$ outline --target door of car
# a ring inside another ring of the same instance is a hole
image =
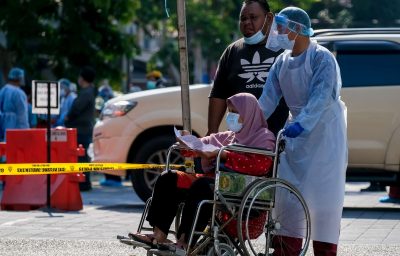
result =
[[[379,41],[356,40],[352,41],[338,41],[333,43],[333,52],[335,53],[341,72],[343,86],[342,91],[342,99],[347,104],[348,113],[349,167],[353,167],[384,168],[388,146],[393,135],[400,125],[400,43],[392,41]]]

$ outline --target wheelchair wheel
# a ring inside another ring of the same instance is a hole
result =
[[[219,255],[223,256],[236,256],[236,254],[235,252],[228,244],[224,243],[220,243],[219,246],[219,254],[216,252],[216,248],[214,246],[210,247],[207,253],[207,256],[215,256]]]
[[[296,188],[286,181],[279,179],[269,179],[256,183],[247,189],[240,206],[238,216],[238,235],[241,246],[246,254],[250,256],[270,255],[275,251],[279,255],[283,255],[290,252],[290,255],[305,255],[310,241],[310,233],[311,227],[309,212],[304,199]]]

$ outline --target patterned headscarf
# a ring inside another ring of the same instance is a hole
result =
[[[241,144],[246,146],[264,148],[272,150],[275,144],[275,137],[273,133],[268,130],[268,126],[262,111],[259,106],[256,98],[252,94],[246,93],[240,93],[235,95],[234,95],[227,99],[236,109],[243,120],[243,128],[237,133],[230,131],[221,132],[212,134],[201,139],[205,143],[214,145],[220,147],[233,143]]]
[[[272,132],[268,130],[268,126],[262,111],[255,96],[251,94],[247,93],[239,93],[227,99],[236,109],[243,120],[243,128],[239,132],[235,133],[235,137],[236,143],[243,144],[243,145],[257,147],[269,149],[273,149],[275,144],[275,137]]]
[[[230,131],[220,132],[201,138],[204,143],[213,145],[220,147],[235,143],[241,144],[246,146],[262,148],[272,150],[275,145],[275,137],[273,133],[268,130],[268,126],[257,100],[252,94],[246,93],[239,93],[227,99],[236,109],[243,120],[243,128],[237,133]],[[202,159],[202,169],[207,172],[214,168],[214,165]]]

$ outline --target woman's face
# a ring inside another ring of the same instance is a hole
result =
[[[254,2],[247,4],[243,5],[243,6],[240,13],[239,22],[239,26],[240,30],[245,37],[249,37],[253,35],[263,28],[264,23],[266,18],[266,14],[263,10],[259,3]]]
[[[227,103],[227,107],[228,111],[234,113],[239,114],[239,119],[237,120],[241,123],[243,123],[243,119],[242,117],[234,106],[233,104],[228,101]]]

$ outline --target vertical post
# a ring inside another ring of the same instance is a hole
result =
[[[187,47],[186,26],[185,0],[178,0],[177,3],[178,25],[179,52],[180,60],[180,69],[181,91],[182,114],[183,124],[183,129],[187,130],[191,133],[191,121],[189,89],[189,76]]]
[[[180,70],[181,92],[182,116],[183,125],[183,129],[189,131],[191,134],[191,122],[190,103],[189,80],[188,55],[187,45],[186,20],[185,4],[185,0],[177,0],[178,27],[178,39],[180,62]],[[193,158],[185,158],[186,172],[190,173],[194,173],[194,162]]]
[[[51,110],[50,106],[51,100],[50,98],[51,94],[50,89],[51,91],[51,84],[52,83],[48,82],[47,87],[47,162],[50,163],[51,161]],[[50,212],[51,206],[51,175],[47,173],[47,208]]]

